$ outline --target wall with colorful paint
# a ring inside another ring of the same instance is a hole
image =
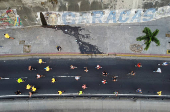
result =
[[[141,9],[123,10],[114,10],[110,11],[110,10],[97,11],[79,12],[70,12],[66,11],[62,12],[43,12],[43,14],[46,20],[48,25],[58,25],[83,24],[87,24],[106,23],[126,23],[145,22],[150,21],[164,17],[170,16],[170,6],[166,6],[164,7],[158,8],[158,10],[154,8],[152,8],[145,10]],[[40,21],[40,13],[38,13],[38,18],[36,19]]]
[[[0,28],[16,27],[18,27],[22,26],[22,23],[18,14],[17,13],[16,9],[12,9],[8,10],[0,10]]]

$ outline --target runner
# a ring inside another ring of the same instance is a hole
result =
[[[87,69],[83,70],[86,72],[88,72],[88,71],[87,67],[83,67]]]
[[[58,91],[58,94],[61,95],[62,95],[63,92],[66,92],[64,91]]]
[[[34,93],[36,90],[36,89],[33,85],[32,90]]]
[[[157,65],[167,66],[168,64],[168,62],[163,62],[163,64],[159,64]]]
[[[26,89],[31,89],[32,86],[28,84],[26,87]]]
[[[78,68],[76,66],[70,65],[70,69],[73,69]]]
[[[49,71],[53,69],[48,67],[50,66],[45,67],[47,68],[43,68],[47,71]]]
[[[161,73],[161,69],[159,68],[158,67],[157,71],[152,71],[155,72]]]
[[[113,93],[117,96],[118,96],[118,92],[116,91]]]
[[[28,70],[32,71],[30,70],[37,70],[35,69],[31,66],[29,66],[28,69]]]
[[[29,97],[31,97],[33,93],[31,92],[29,92]]]
[[[24,82],[26,82],[20,78],[17,80],[15,80],[19,83]]]
[[[102,83],[105,84],[107,83],[106,80],[103,79]]]
[[[162,93],[162,91],[157,92],[158,95],[160,96]]]
[[[131,71],[131,75],[135,75],[136,73],[133,71]]]
[[[97,65],[95,68],[99,69],[102,68],[100,65]]]
[[[103,76],[107,76],[108,73],[105,71],[103,71],[102,74]]]
[[[113,82],[117,81],[117,77],[119,76],[114,76],[113,78],[112,76],[112,81],[115,81]]]
[[[141,88],[139,88],[135,91],[138,93],[142,93],[142,92]]]
[[[77,80],[77,82],[80,78],[80,76],[75,76],[75,80]]]
[[[82,88],[84,89],[88,88],[86,86],[86,84],[83,84]]]
[[[138,64],[134,66],[137,67],[139,68],[142,67],[141,63],[136,63]]]
[[[42,77],[46,77],[43,75],[37,74],[37,79],[41,78]]]
[[[21,91],[19,90],[15,92],[16,95],[21,94]]]
[[[38,63],[40,64],[43,63],[47,63],[41,60],[43,59],[39,59]]]
[[[79,95],[83,94],[83,91],[79,91],[78,93]]]
[[[54,78],[52,78],[51,82],[54,83],[56,82],[56,79]]]

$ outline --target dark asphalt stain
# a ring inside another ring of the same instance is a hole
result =
[[[57,27],[57,30],[61,30],[62,32],[71,36],[75,37],[75,40],[79,46],[80,52],[83,54],[104,54],[100,51],[99,51],[98,47],[87,42],[85,42],[81,39],[85,39],[90,38],[90,34],[80,34],[81,31],[86,29],[79,27],[74,27],[67,25],[59,25],[57,26],[44,26],[42,27],[56,29]]]
[[[170,4],[170,0],[161,0],[161,2],[156,1],[153,5],[153,2],[146,2],[143,4],[143,8],[146,9],[152,8],[156,8],[165,6],[169,6]]]

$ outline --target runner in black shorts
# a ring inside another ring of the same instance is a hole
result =
[[[109,74],[105,71],[103,71],[102,74],[103,76],[107,76]]]

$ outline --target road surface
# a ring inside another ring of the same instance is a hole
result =
[[[142,60],[114,58],[100,58],[78,59],[69,58],[67,59],[56,59],[44,58],[43,60],[48,63],[42,64],[38,64],[38,58],[18,60],[1,60],[0,63],[1,77],[10,79],[4,79],[0,80],[0,96],[3,97],[3,95],[15,95],[14,91],[21,90],[22,94],[27,96],[29,91],[25,88],[27,84],[33,85],[38,89],[34,95],[56,95],[58,90],[65,91],[62,95],[69,95],[74,96],[78,95],[77,92],[82,90],[85,93],[82,95],[90,95],[88,96],[97,95],[113,95],[114,91],[118,91],[120,95],[137,95],[140,93],[136,93],[136,89],[141,88],[143,93],[141,95],[157,95],[157,91],[162,91],[162,95],[170,95],[169,84],[170,86],[169,66],[158,66],[157,64],[164,62],[160,60],[159,61],[155,60]],[[22,83],[17,83],[16,79],[21,78],[26,78],[26,81]],[[30,65],[36,68],[36,71],[28,71],[28,66]],[[155,70],[160,67],[163,73],[153,73],[153,70]],[[136,68],[134,65],[140,62],[144,66],[141,68]],[[53,68],[51,71],[47,72],[43,69],[47,66]],[[37,73],[46,76],[39,79],[35,78]],[[101,75],[104,70],[110,74],[106,77]],[[132,71],[132,70],[136,72],[135,76],[128,75],[126,74]],[[70,64],[79,67],[75,70],[70,69]],[[98,64],[104,68],[98,70],[94,67]],[[118,76],[117,82],[113,82],[112,79],[113,76]],[[54,83],[51,83],[51,78],[55,78],[58,80]],[[88,88],[84,90],[82,88],[82,84],[86,84]],[[81,76],[80,80],[76,81],[74,76]],[[104,79],[107,80],[108,83],[104,85],[101,81]],[[88,68],[89,72],[86,73],[84,70],[84,66]]]

